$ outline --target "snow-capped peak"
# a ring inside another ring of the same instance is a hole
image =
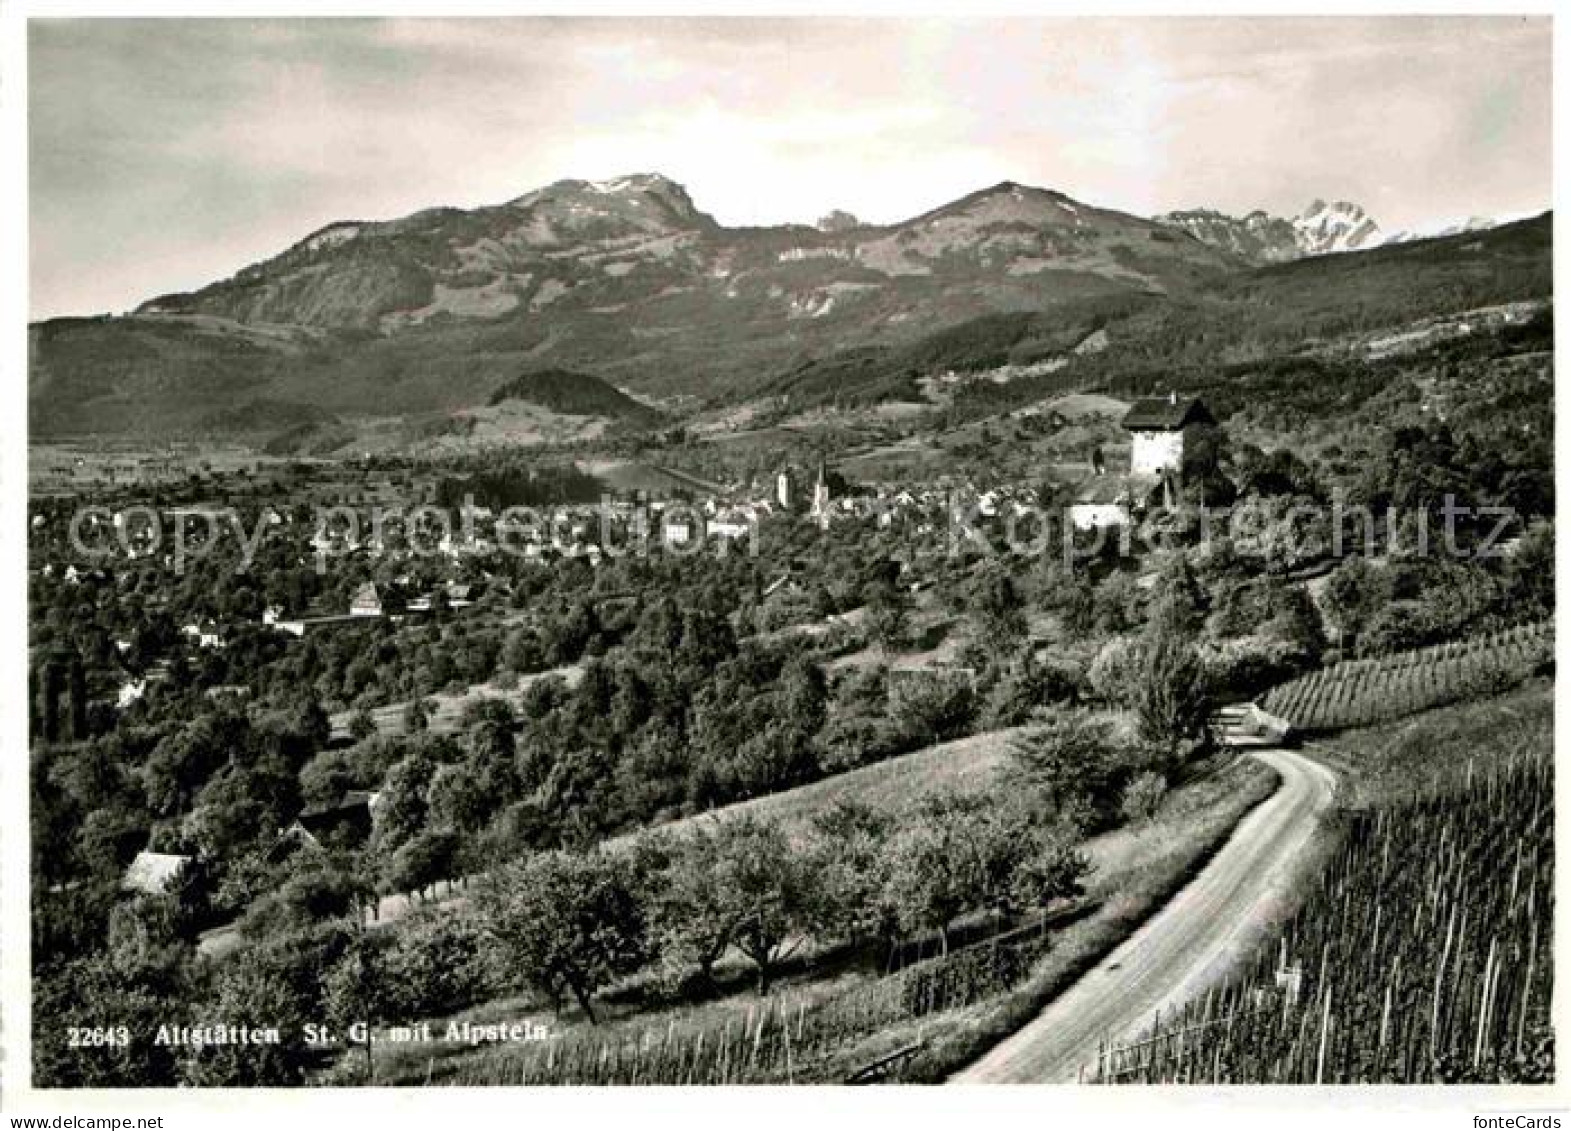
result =
[[[588,182],[587,187],[593,192],[610,195],[644,192],[653,189],[667,190],[680,187],[675,182],[660,173],[626,175],[599,182]]]
[[[1316,198],[1292,223],[1300,254],[1311,255],[1354,250],[1378,243],[1380,228],[1359,205],[1346,201],[1337,201],[1329,204]]]
[[[1287,220],[1258,209],[1239,217],[1204,208],[1166,213],[1153,217],[1157,222],[1184,230],[1202,241],[1256,262],[1278,262],[1307,256],[1362,249],[1378,243],[1380,228],[1359,205],[1350,202],[1316,199],[1298,215]]]

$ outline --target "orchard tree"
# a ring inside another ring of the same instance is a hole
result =
[[[1101,699],[1110,705],[1127,709],[1134,701],[1140,657],[1138,643],[1134,638],[1121,636],[1110,639],[1103,645],[1090,665],[1088,678],[1092,688]]]
[[[1156,630],[1192,636],[1200,631],[1209,604],[1206,592],[1184,554],[1179,551],[1167,559],[1159,571],[1156,582],[1156,594],[1148,612],[1148,626]]]
[[[348,722],[348,733],[355,742],[361,742],[375,735],[378,729],[374,718],[366,708],[362,707],[356,709],[351,715]]]
[[[1345,651],[1368,621],[1373,619],[1389,598],[1389,588],[1385,578],[1361,556],[1355,556],[1342,563],[1328,576],[1320,599],[1335,634],[1338,648]]]
[[[341,958],[329,970],[323,985],[325,1017],[340,1036],[346,1036],[354,1025],[372,1027],[385,1023],[398,1017],[397,999],[383,951],[362,929],[354,938]],[[375,1066],[372,1041],[368,1032],[363,1044],[365,1060],[365,1083],[372,1084],[375,1080]]]
[[[777,822],[747,814],[721,823],[714,838],[712,866],[725,901],[725,916],[734,923],[731,942],[755,966],[759,995],[766,995],[780,964],[819,929],[822,910],[820,882],[807,855],[794,851],[786,834]]]
[[[975,893],[970,884],[970,870],[954,849],[952,828],[923,819],[904,828],[891,839],[888,851],[888,870],[884,880],[884,900],[895,912],[899,926],[906,935],[925,930],[937,931],[940,936],[944,954],[948,953],[950,927],[954,920],[974,906]]]
[[[910,627],[911,602],[909,593],[894,580],[887,577],[880,577],[866,587],[863,595],[866,606],[867,626],[872,640],[879,645],[886,656],[906,641]]]
[[[1503,572],[1506,599],[1517,614],[1532,617],[1550,615],[1555,606],[1555,530],[1553,520],[1536,522],[1528,528],[1516,550],[1504,563]]]
[[[669,857],[651,896],[652,926],[662,958],[679,967],[696,967],[706,987],[714,987],[713,967],[730,946],[738,926],[740,907],[725,888],[721,873],[714,867],[718,837],[715,829],[705,824],[677,841],[670,848]]]
[[[982,644],[995,661],[1012,653],[1027,637],[1028,627],[1023,600],[1013,579],[1006,568],[995,562],[989,562],[973,582],[967,597],[967,607],[975,621]]]
[[[442,880],[451,880],[455,870],[460,846],[459,836],[450,829],[430,829],[416,835],[401,845],[386,861],[383,870],[383,888],[395,892],[421,892]]]
[[[645,916],[630,865],[622,859],[596,850],[582,855],[563,851],[543,853],[496,870],[479,890],[478,905],[486,930],[501,943],[528,980],[555,1000],[563,989],[570,991],[592,1024],[598,1023],[591,999],[602,987],[639,969],[650,955]]]
[[[454,830],[459,833],[472,833],[481,831],[502,798],[487,790],[467,764],[450,764],[439,767],[427,790],[430,823],[434,828]]]
[[[1151,820],[1159,809],[1167,790],[1167,784],[1163,775],[1154,771],[1146,771],[1135,776],[1124,788],[1121,803],[1121,812],[1125,820],[1131,823],[1139,823]]]
[[[777,693],[777,701],[781,718],[791,729],[804,736],[814,734],[822,727],[825,717],[828,694],[826,679],[819,663],[806,656],[797,656],[788,661],[782,670]]]
[[[898,911],[885,897],[889,866],[889,843],[895,829],[892,814],[854,798],[841,798],[833,805],[814,814],[809,852],[821,889],[821,924],[826,933],[846,940],[879,940],[891,945],[899,933]]]
[[[428,699],[417,697],[407,703],[403,712],[403,722],[405,733],[410,734],[426,731],[435,712],[433,703]]]
[[[426,746],[416,745],[390,770],[381,793],[381,798],[375,814],[375,839],[379,849],[390,853],[425,829],[429,817],[427,794],[439,769]]]
[[[1159,628],[1146,634],[1142,641],[1133,698],[1133,705],[1140,737],[1161,751],[1170,764],[1177,759],[1185,745],[1204,737],[1210,710],[1209,691],[1205,668],[1195,648],[1185,636]]]
[[[335,924],[258,943],[218,965],[213,997],[192,1007],[190,1022],[198,1025],[219,1017],[224,1023],[253,1028],[277,1028],[282,1039],[276,1044],[192,1046],[182,1064],[183,1080],[190,1085],[240,1087],[302,1085],[316,1059],[316,1051],[304,1042],[305,1024],[319,1019],[325,978],[347,949],[355,932],[341,924]]]
[[[1084,714],[1069,714],[1031,732],[1012,745],[1012,775],[1027,796],[1053,821],[1086,832],[1106,827],[1117,810],[1124,759],[1107,723]]]

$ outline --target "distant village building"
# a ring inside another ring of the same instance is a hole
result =
[[[202,620],[188,623],[182,626],[181,631],[183,635],[192,640],[201,648],[222,648],[221,632],[218,624],[209,617]]]
[[[775,500],[778,506],[785,510],[792,510],[794,499],[793,484],[790,469],[783,469],[777,474],[775,488]]]
[[[144,851],[137,854],[123,875],[120,886],[122,892],[156,895],[163,895],[179,886],[182,873],[192,861],[191,856]]]
[[[706,522],[707,536],[730,540],[745,538],[752,529],[752,517],[742,510],[733,509],[720,512]]]
[[[847,489],[846,481],[836,472],[830,469],[825,459],[820,457],[818,464],[808,512],[810,517],[825,528],[837,513],[843,516],[854,513],[854,505],[835,506],[837,498],[844,495]],[[844,505],[850,500],[841,500]]]
[[[236,703],[250,698],[251,692],[250,687],[244,684],[222,684],[209,687],[204,693],[205,698],[211,701],[228,701],[232,703]]]
[[[692,541],[694,536],[694,520],[686,515],[665,515],[662,522],[662,542],[667,546],[685,545]]]
[[[124,710],[144,696],[146,690],[147,682],[145,678],[137,679],[128,677],[117,689],[116,708],[120,710]]]
[[[1160,499],[1161,477],[1152,475],[1131,476],[1094,476],[1083,484],[1069,509],[1069,519],[1072,526],[1079,530],[1103,529],[1130,525],[1136,514],[1146,509],[1154,499]]]
[[[328,837],[350,843],[362,843],[370,836],[375,815],[381,800],[381,791],[353,790],[344,791],[337,799],[328,803],[307,808],[300,813],[293,827],[297,831],[292,834],[318,846]]]
[[[383,606],[377,589],[374,583],[367,582],[357,590],[352,599],[349,611],[351,616],[374,617],[380,617],[383,613]]]
[[[821,457],[819,461],[812,497],[810,512],[814,517],[826,517],[832,497],[828,477],[826,461]]]

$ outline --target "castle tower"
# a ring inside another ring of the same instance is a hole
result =
[[[1215,419],[1202,402],[1193,398],[1179,398],[1175,392],[1166,397],[1144,398],[1136,401],[1123,419],[1123,425],[1133,436],[1130,471],[1132,475],[1162,476],[1166,472],[1180,473],[1182,468],[1185,430],[1195,425],[1216,424]]]

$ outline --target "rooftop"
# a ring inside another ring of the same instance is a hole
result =
[[[165,893],[191,857],[183,855],[143,851],[138,854],[126,870],[120,885],[122,891],[134,891],[153,895]]]
[[[1193,423],[1215,423],[1214,418],[1199,398],[1182,398],[1170,394],[1169,396],[1142,398],[1134,402],[1122,420],[1123,427],[1128,430],[1163,431],[1177,431]]]

